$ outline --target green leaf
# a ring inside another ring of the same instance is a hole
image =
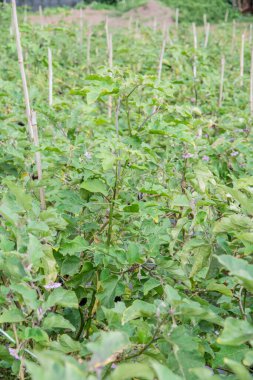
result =
[[[125,212],[134,213],[138,213],[139,211],[139,205],[137,204],[132,204],[132,205],[124,207],[123,209]]]
[[[108,191],[105,183],[98,179],[89,179],[81,184],[80,187],[81,188],[87,190],[92,193],[100,193],[106,196],[108,193]]]
[[[239,380],[252,380],[252,377],[248,371],[241,363],[234,361],[230,359],[225,358],[224,361],[227,366],[235,373],[238,379]]]
[[[64,334],[59,337],[59,341],[57,341],[51,342],[50,347],[52,347],[52,348],[63,352],[66,354],[77,352],[78,352],[81,350],[82,346],[78,341],[72,339],[69,335],[65,334]]]
[[[24,334],[24,338],[28,340],[29,339],[31,339],[39,343],[45,343],[49,342],[49,338],[46,332],[40,328],[38,327],[27,327],[25,330]]]
[[[154,375],[151,368],[147,364],[139,363],[124,363],[117,366],[117,367],[114,371],[111,377],[112,380],[126,380],[138,378],[139,379],[152,380],[154,379]],[[181,380],[176,378],[175,378],[175,380]],[[169,380],[170,378],[165,379]]]
[[[27,306],[33,309],[37,309],[38,305],[37,293],[35,289],[33,289],[28,285],[21,283],[17,283],[19,284],[14,284],[10,286],[11,289],[17,293],[21,295],[26,305]]]
[[[153,361],[152,360],[151,365],[152,367],[155,372],[156,376],[157,376],[158,380],[183,380],[183,378],[173,373],[169,368],[164,365],[160,364],[159,362]]]
[[[78,300],[76,295],[74,291],[68,290],[66,290],[60,287],[61,288],[54,289],[50,294],[47,300],[44,304],[43,307],[46,309],[48,309],[55,305],[65,307],[74,308],[78,308]]]
[[[231,274],[237,278],[244,287],[250,291],[253,291],[253,265],[248,264],[248,262],[242,259],[238,259],[228,255],[222,255],[220,256],[216,256],[218,260]]]
[[[229,297],[232,297],[232,292],[228,287],[223,284],[218,283],[213,280],[207,285],[206,290],[211,291],[219,292],[220,293],[225,295]]]
[[[49,313],[45,318],[42,325],[44,329],[48,330],[61,329],[68,329],[72,331],[75,331],[76,329],[70,322],[61,315],[59,314],[53,313]]]
[[[40,264],[40,259],[44,256],[42,246],[39,240],[34,235],[30,234],[29,235],[29,240],[28,249],[27,249],[30,261],[35,268],[38,268]]]
[[[242,232],[242,230],[250,230],[252,227],[252,220],[248,217],[244,215],[237,214],[233,214],[228,217],[225,217],[215,223],[213,231],[215,233],[233,233],[236,231]]]
[[[161,285],[159,281],[153,278],[150,278],[149,280],[144,283],[143,288],[144,295],[146,295],[150,292],[149,291]]]
[[[86,249],[89,245],[89,244],[84,238],[80,236],[76,236],[73,240],[70,240],[64,241],[61,243],[60,252],[62,255],[74,255],[78,254]]]
[[[188,330],[184,326],[180,326],[175,329],[167,339],[171,345],[171,350],[168,349],[167,354],[168,367],[174,372],[182,375],[183,378],[189,380],[195,380],[195,375],[191,371],[191,369],[204,366],[204,360],[203,355],[200,350],[199,341],[196,336],[192,336]]]
[[[253,325],[248,322],[249,321],[244,320],[240,320],[229,317],[225,320],[224,327],[224,329],[221,334],[217,341],[219,344],[235,346],[240,346],[240,345],[249,341],[253,338]]]
[[[97,297],[100,301],[103,306],[110,308],[114,306],[114,299],[117,294],[117,289],[119,281],[118,277],[113,277],[112,275],[112,277],[104,281],[103,281],[101,290],[99,292],[97,295]]]
[[[16,323],[24,321],[25,319],[22,313],[19,309],[15,308],[11,309],[2,311],[4,312],[0,315],[0,323]]]
[[[17,204],[21,206],[24,209],[28,211],[32,208],[32,199],[31,195],[25,193],[25,192],[20,185],[18,186],[12,182],[10,181],[5,181],[11,193],[15,196]]]
[[[67,256],[65,260],[63,262],[61,268],[61,273],[63,276],[68,275],[70,276],[75,274],[79,272],[80,264],[81,266],[80,258],[75,256]]]
[[[210,245],[202,245],[194,249],[194,259],[192,269],[189,276],[192,277],[193,277],[203,268],[207,266],[208,261],[211,254],[211,249]]]
[[[125,324],[130,321],[137,318],[142,317],[148,317],[154,315],[156,311],[156,309],[155,305],[146,302],[141,300],[135,300],[131,306],[126,309],[123,313],[122,318],[122,324]]]
[[[95,342],[91,342],[87,344],[87,348],[92,352],[91,364],[94,368],[98,368],[107,364],[115,360],[116,355],[120,353],[129,346],[130,342],[127,334],[119,331],[114,331],[112,332],[102,332],[99,338]]]

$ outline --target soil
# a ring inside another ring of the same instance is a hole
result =
[[[84,21],[90,26],[97,25],[105,21],[106,17],[108,17],[108,22],[110,27],[115,28],[127,27],[131,21],[134,22],[139,21],[139,23],[149,26],[155,25],[159,28],[163,28],[164,23],[169,24],[173,23],[173,14],[172,10],[160,4],[154,0],[149,0],[145,5],[131,10],[125,13],[121,16],[117,16],[110,11],[104,10],[95,10],[87,8],[82,12]],[[51,24],[57,24],[62,21],[67,23],[80,22],[81,13],[80,10],[72,9],[69,14],[63,14],[46,16],[34,15],[29,17],[29,20],[33,23],[39,23],[44,25]]]

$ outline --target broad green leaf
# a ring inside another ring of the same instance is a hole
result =
[[[25,318],[21,311],[19,309],[15,308],[11,309],[2,311],[4,312],[0,315],[0,323],[16,323],[21,322],[25,320]]]
[[[158,380],[183,380],[183,378],[172,372],[167,366],[163,365],[158,362],[154,361],[152,361],[151,364],[152,367],[155,372],[156,375]]]
[[[23,283],[17,283],[19,284],[14,284],[10,286],[11,289],[17,293],[21,295],[26,305],[27,306],[33,309],[37,309],[38,305],[38,299],[36,290],[31,288],[30,286]]]
[[[246,368],[240,363],[236,361],[234,361],[230,359],[225,358],[224,361],[227,366],[235,373],[238,379],[239,380],[252,380],[252,377]]]
[[[117,295],[121,294],[116,290],[118,289],[119,279],[116,277],[112,277],[102,282],[102,287],[98,293],[97,296],[103,306],[110,308],[114,306],[114,299]]]
[[[243,356],[248,352],[248,348],[245,343],[245,345],[237,346],[233,346],[229,345],[229,346],[222,345],[219,347],[219,351],[215,352],[215,358],[213,359],[212,366],[214,368],[219,368],[223,366],[224,364],[224,359],[225,357],[232,360],[243,361],[241,360],[245,357]]]
[[[89,179],[81,184],[80,187],[81,188],[87,190],[92,193],[100,193],[106,196],[108,193],[108,191],[105,183],[98,179]]]
[[[72,240],[63,241],[61,244],[60,251],[60,253],[63,255],[74,255],[78,254],[86,249],[87,249],[88,245],[89,245],[87,241],[82,237],[81,236],[77,236]]]
[[[67,256],[65,260],[63,262],[61,268],[61,273],[63,276],[66,275],[73,275],[77,273],[78,273],[81,263],[80,258],[75,256]]]
[[[232,292],[228,287],[223,284],[218,283],[213,280],[207,285],[206,290],[211,291],[219,292],[220,293],[225,295],[229,297],[232,297]]]
[[[122,318],[122,323],[123,325],[132,320],[141,317],[148,317],[154,315],[156,311],[156,309],[155,305],[146,302],[141,300],[135,300],[131,306],[126,309],[123,313]]]
[[[82,347],[81,343],[77,341],[72,339],[69,335],[65,334],[62,334],[57,342],[55,341],[51,342],[50,347],[63,352],[66,354],[80,351]]]
[[[253,291],[253,265],[248,264],[246,260],[234,258],[233,256],[225,255],[220,255],[222,256],[217,256],[218,261],[230,272],[230,274],[236,277],[244,287],[250,291]]]
[[[153,278],[150,278],[149,280],[144,283],[143,287],[144,295],[147,295],[150,291],[151,290],[161,285],[159,281]]]
[[[114,371],[111,377],[112,380],[126,380],[138,378],[138,379],[149,380],[153,380],[154,378],[154,374],[151,368],[147,364],[141,363],[125,363],[118,365],[116,369]],[[181,380],[176,378],[175,378],[175,380]],[[171,378],[167,378],[167,380],[169,379]],[[160,377],[159,380],[161,380]],[[173,380],[173,378],[170,379]]]
[[[246,352],[244,360],[243,359],[243,364],[247,366],[247,367],[251,367],[253,364],[253,350],[248,351]],[[237,360],[239,360],[238,357]]]
[[[203,353],[201,353],[198,339],[196,336],[192,336],[188,330],[184,326],[180,326],[176,328],[167,339],[171,345],[171,349],[172,350],[168,349],[166,354],[168,355],[167,360],[168,366],[173,372],[178,374],[184,378],[182,379],[192,380],[196,380],[195,375],[191,371],[191,369],[201,367],[203,368],[205,361],[204,363]]]
[[[70,322],[61,315],[59,314],[53,313],[49,313],[44,319],[42,324],[43,328],[47,330],[62,329],[68,329],[72,331],[75,331],[76,329]]]
[[[38,327],[27,327],[25,330],[24,334],[24,338],[28,340],[29,339],[31,339],[39,343],[45,343],[49,342],[49,338],[46,332],[40,328]]]
[[[78,300],[76,295],[74,291],[68,290],[66,290],[61,287],[56,289],[55,289],[50,293],[48,298],[46,302],[44,303],[43,308],[48,309],[55,305],[65,307],[74,308],[78,308]]]
[[[31,234],[29,234],[29,238],[28,251],[29,258],[32,265],[36,268],[38,268],[40,264],[40,259],[44,256],[42,246],[40,242],[37,238],[37,237]]]
[[[219,344],[235,346],[240,346],[240,345],[249,341],[253,338],[253,324],[250,324],[248,321],[235,319],[230,317],[227,317],[224,324],[224,329],[221,334],[217,340]]]
[[[111,362],[115,359],[116,355],[120,353],[129,346],[130,342],[127,334],[119,331],[115,331],[111,332],[102,332],[99,338],[94,342],[88,342],[87,347],[92,353],[91,364],[94,369],[105,365]]]
[[[252,220],[248,217],[244,215],[237,214],[233,214],[228,217],[225,217],[215,223],[213,231],[215,233],[234,233],[237,231],[241,232],[244,230],[248,230],[252,229]]]
[[[32,196],[26,193],[25,192],[20,185],[18,186],[12,182],[10,181],[5,181],[11,193],[15,196],[17,204],[18,204],[24,209],[28,211],[29,210],[32,208]]]

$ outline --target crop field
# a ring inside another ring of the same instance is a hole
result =
[[[222,22],[209,25],[208,13],[195,24],[180,22],[171,8],[171,22],[162,24],[155,19],[148,25],[132,16],[123,27],[113,28],[107,18],[97,25],[90,25],[84,17],[86,10],[78,10],[79,17],[72,23],[62,21],[52,24],[31,22],[29,13],[23,8],[17,9],[23,57],[22,61],[15,16],[9,3],[0,6],[0,276],[0,379],[47,380],[251,380],[253,371],[253,130],[253,29],[249,21],[234,18],[232,12],[221,15]]]

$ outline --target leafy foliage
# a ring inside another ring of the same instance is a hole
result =
[[[0,205],[0,368],[6,379],[22,377],[39,380],[93,380],[154,379],[163,380],[248,379],[252,377],[253,354],[252,293],[253,268],[252,191],[253,187],[252,120],[249,107],[250,57],[250,39],[246,38],[244,84],[240,85],[239,57],[241,34],[249,26],[238,24],[234,50],[231,42],[232,24],[222,24],[212,29],[208,48],[203,47],[204,36],[202,28],[198,30],[198,50],[194,51],[191,29],[181,25],[178,32],[172,27],[165,51],[161,82],[157,78],[157,68],[163,36],[161,31],[145,27],[122,30],[113,35],[114,57],[113,68],[108,68],[104,25],[95,26],[91,39],[91,66],[85,60],[87,42],[85,38],[87,30],[80,37],[80,26],[62,24],[40,27],[23,22],[23,13],[19,14],[21,32],[32,107],[37,111],[43,179],[38,182],[34,154],[37,150],[28,138],[22,90],[14,37],[9,31],[11,20],[10,6],[4,5],[0,14],[1,45],[0,82],[1,130],[0,173],[1,180]],[[48,107],[47,68],[47,50],[50,45],[53,53],[54,89],[53,107]],[[224,53],[226,57],[224,100],[221,108],[217,107],[220,79],[220,58]],[[47,209],[40,210],[39,190],[42,185],[45,189]],[[193,77],[192,66],[195,59],[197,63],[197,79]],[[108,114],[108,97],[112,98],[112,118]]]

